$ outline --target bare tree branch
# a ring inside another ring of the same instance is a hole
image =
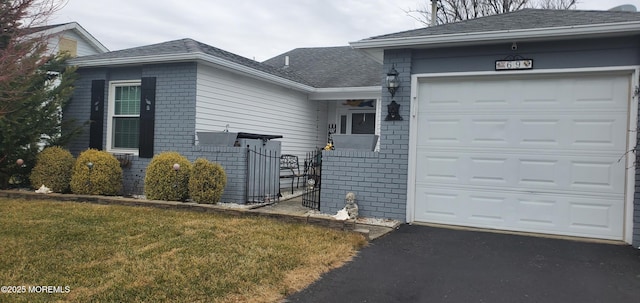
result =
[[[575,8],[576,4],[577,4],[577,0],[546,0],[548,1],[543,1],[539,7],[545,9],[570,9]]]
[[[511,12],[527,8],[560,9],[574,9],[577,2],[576,0],[437,0],[437,5],[436,24],[444,24],[486,16]],[[431,1],[427,0],[423,0],[419,6],[405,11],[407,15],[427,26],[431,26]]]
[[[50,59],[46,54],[48,37],[37,30],[38,26],[45,25],[53,13],[65,5],[67,1],[57,0],[0,0],[0,117],[19,109],[21,100],[29,94],[27,87],[22,87],[17,83],[24,83],[24,78],[30,76]]]

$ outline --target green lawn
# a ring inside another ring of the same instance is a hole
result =
[[[286,223],[264,218],[231,217],[222,215],[140,207],[110,206],[67,202],[33,201],[0,198],[0,285],[5,286],[32,286],[63,286],[53,290],[67,293],[37,293],[15,294],[0,293],[0,302],[41,302],[45,301],[100,302],[275,302],[313,282],[323,273],[340,266],[350,259],[366,242],[361,235],[307,225]]]

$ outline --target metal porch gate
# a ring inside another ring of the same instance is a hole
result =
[[[316,210],[320,210],[320,197],[322,181],[321,183],[322,161],[322,149],[318,149],[311,152],[307,153],[305,160],[305,168],[307,175],[307,183],[302,196],[302,205]]]
[[[279,167],[280,153],[276,150],[261,148],[247,148],[246,167],[247,171],[246,176],[246,197],[245,201],[248,203],[272,203],[278,201],[280,192]]]

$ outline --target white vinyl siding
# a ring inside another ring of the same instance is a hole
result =
[[[99,54],[101,51],[97,50],[88,43],[79,35],[76,32],[68,30],[63,32],[62,36],[55,35],[49,39],[48,44],[48,49],[53,53],[57,53],[59,49],[60,36],[66,38],[64,39],[72,40],[77,42],[77,55],[78,57],[90,55]]]
[[[322,147],[326,144],[327,134],[327,125],[326,102],[309,101],[306,94],[253,79],[201,64],[198,69],[196,108],[196,131],[223,131],[228,123],[230,132],[243,132],[274,135],[282,135],[282,153],[294,154],[301,156],[317,147]]]

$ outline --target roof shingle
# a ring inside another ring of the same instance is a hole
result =
[[[406,31],[376,36],[361,40],[361,41],[428,36],[499,31],[535,29],[546,28],[579,26],[584,25],[619,23],[640,21],[640,13],[635,12],[611,11],[556,10],[527,9],[516,11],[498,15],[489,16],[452,23]]]
[[[285,70],[290,70],[301,76],[311,83],[316,87],[322,88],[341,87],[356,87],[379,86],[381,82],[382,65],[359,51],[347,46],[340,46],[338,47],[298,48],[264,61],[265,64]],[[285,57],[289,57],[289,66],[285,66]]]
[[[311,85],[311,83],[293,72],[281,69],[249,59],[215,47],[187,38],[178,40],[115,51],[95,55],[80,57],[70,63],[85,61],[132,58],[138,58],[141,64],[144,63],[145,57],[153,56],[193,54],[201,53],[241,65],[279,77],[307,85]]]

